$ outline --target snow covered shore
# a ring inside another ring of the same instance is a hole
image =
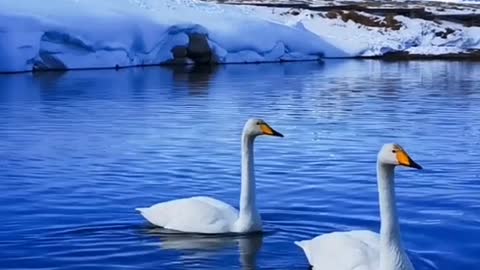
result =
[[[219,5],[189,0],[60,0],[39,1],[35,0],[0,0],[0,72],[12,72],[55,69],[102,68],[175,63],[181,64],[200,63],[240,63],[306,60],[314,60],[326,57],[343,57],[374,56],[397,51],[428,54],[460,53],[480,49],[480,27],[469,27],[449,22],[436,22],[397,16],[389,18],[360,13],[333,13],[265,7]]]

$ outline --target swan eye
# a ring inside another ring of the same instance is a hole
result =
[[[257,121],[256,125],[260,125],[262,123],[258,122]]]
[[[397,151],[396,150],[392,150],[392,153],[396,153]]]

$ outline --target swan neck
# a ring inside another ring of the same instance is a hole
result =
[[[380,265],[381,269],[398,269],[396,268],[391,268],[400,261],[406,261],[404,252],[401,244],[400,231],[397,212],[394,182],[394,165],[384,164],[379,162],[377,165],[377,175],[381,223],[380,236]]]
[[[394,181],[394,166],[380,163],[378,163],[377,167],[379,199],[380,208],[381,224],[381,236],[383,240],[388,240],[388,242],[394,241],[398,240],[400,232],[399,231],[395,192]]]
[[[253,217],[256,210],[255,202],[256,198],[255,189],[254,162],[254,148],[253,150],[255,136],[250,135],[246,133],[242,134],[241,173],[241,184],[240,207],[240,214],[239,218],[246,217]]]

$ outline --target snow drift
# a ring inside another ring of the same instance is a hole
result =
[[[280,8],[224,5],[188,0],[52,0],[47,1],[29,0],[0,0],[0,72],[10,72],[56,69],[101,68],[164,64],[276,62],[298,60],[316,60],[323,57],[352,57],[375,56],[398,52],[429,55],[469,53],[473,50],[480,50],[480,27],[468,27],[457,23],[409,18],[401,16],[387,18],[360,12],[336,13]],[[354,19],[366,20],[367,24]]]
[[[311,32],[260,18],[242,10],[242,8],[187,1],[159,0],[50,0],[46,2],[34,0],[0,0],[0,72],[25,71],[39,69],[63,69],[116,67],[159,64],[173,62],[187,63],[198,62],[239,63],[296,60],[311,60],[326,56],[346,56],[346,54]]]

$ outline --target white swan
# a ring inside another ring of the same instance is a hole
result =
[[[402,246],[397,214],[394,186],[394,170],[396,165],[400,165],[413,168],[422,169],[422,167],[413,161],[402,147],[397,144],[385,144],[380,151],[377,158],[377,177],[379,197],[381,224],[380,235],[370,231],[335,232],[318,236],[310,240],[295,242],[298,246],[302,248],[310,264],[314,269],[323,270],[414,270],[413,266],[404,250]]]
[[[183,232],[196,233],[216,234],[221,233],[244,233],[262,230],[262,222],[259,214],[256,208],[255,191],[254,162],[253,156],[254,152],[253,148],[255,138],[260,135],[266,135],[282,137],[284,136],[270,127],[267,123],[260,119],[249,119],[245,124],[242,135],[241,185],[240,204],[239,211],[224,202],[208,197],[194,197],[174,200],[156,204],[148,208],[136,208],[151,224],[169,229]]]

